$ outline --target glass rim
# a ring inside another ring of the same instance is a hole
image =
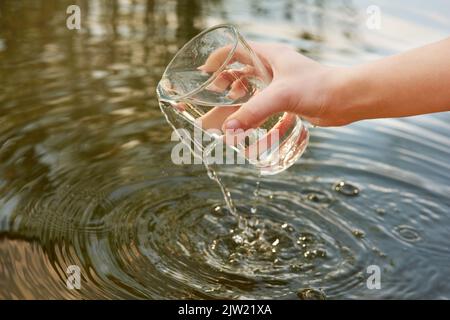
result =
[[[195,36],[186,43],[179,49],[175,55],[170,61],[163,73],[163,77],[167,72],[170,68],[173,63],[179,56],[183,50],[187,48],[191,44],[206,34],[217,29],[224,28],[231,30],[234,38],[233,44],[231,49],[226,58],[218,69],[206,80],[199,86],[189,92],[182,95],[169,95],[169,97],[174,97],[178,99],[186,99],[204,89],[217,78],[217,77],[226,67],[230,61],[234,54],[238,45],[239,41],[239,34],[237,28],[232,24],[225,23],[213,26],[204,30]]]

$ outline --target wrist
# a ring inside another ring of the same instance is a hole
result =
[[[376,91],[372,85],[370,76],[366,76],[360,67],[346,67],[344,68],[339,68],[333,77],[330,92],[331,90],[330,108],[336,116],[337,125],[343,125],[362,120],[372,118],[374,113],[373,106],[378,107]]]

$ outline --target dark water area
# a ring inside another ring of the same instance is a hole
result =
[[[310,145],[301,159],[285,173],[262,178],[257,202],[253,194],[258,176],[250,167],[226,165],[219,169],[240,213],[249,220],[246,242],[237,236],[238,221],[227,209],[219,186],[209,179],[202,165],[177,166],[171,162],[171,131],[159,109],[155,89],[165,67],[180,46],[204,28],[223,22],[235,23],[248,39],[291,43],[301,52],[321,62],[345,66],[364,62],[443,38],[450,33],[450,4],[445,1],[378,1],[382,12],[381,30],[371,30],[365,25],[368,1],[161,1],[81,1],[81,31],[66,28],[66,9],[73,1],[0,1],[0,299],[73,298],[273,298],[278,299],[325,298],[332,299],[423,298],[450,299],[450,115],[446,113],[400,119],[364,121],[340,128],[311,128]],[[66,285],[68,266],[77,265],[81,272],[81,290],[69,290]],[[381,269],[381,290],[367,288],[367,268],[373,264]]]

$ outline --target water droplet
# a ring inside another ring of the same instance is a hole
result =
[[[312,234],[308,233],[302,233],[298,238],[298,242],[301,243],[312,243],[314,240],[314,236]]]
[[[288,224],[287,223],[283,223],[281,226],[281,228],[289,232],[293,232],[294,230],[294,228]]]
[[[317,257],[321,258],[325,258],[326,256],[326,251],[321,249],[316,249],[312,250],[308,250],[304,252],[304,257],[307,259],[313,259]]]
[[[211,180],[215,180],[216,177],[215,176],[212,171],[207,171],[208,176]]]
[[[250,210],[252,214],[256,214],[257,212],[257,208],[256,207],[252,207]]]
[[[272,243],[272,246],[277,246],[279,243],[280,242],[278,238]]]
[[[327,255],[326,251],[322,249],[317,249],[313,251],[316,256],[318,257],[325,258]]]
[[[229,255],[228,260],[229,263],[232,264],[236,265],[239,264],[240,258],[241,260],[241,255],[237,253],[233,253]]]
[[[357,187],[349,183],[342,181],[340,181],[335,184],[334,184],[333,188],[335,191],[347,196],[355,196],[359,195],[360,191]]]
[[[232,238],[235,243],[238,244],[242,244],[244,241],[243,237],[240,235],[234,235]]]
[[[297,294],[298,298],[302,300],[324,300],[326,299],[326,295],[320,290],[315,289],[311,288],[306,288],[298,291]]]
[[[256,183],[256,187],[253,193],[255,197],[258,197],[259,195],[260,187],[260,183],[258,180]]]

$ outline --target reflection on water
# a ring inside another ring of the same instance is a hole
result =
[[[366,121],[342,128],[312,130],[310,148],[296,165],[283,174],[262,179],[257,203],[253,204],[256,176],[248,167],[225,167],[221,172],[240,212],[249,219],[246,237],[240,237],[238,221],[226,210],[219,188],[209,180],[202,166],[175,166],[170,159],[170,131],[156,103],[155,86],[165,66],[180,46],[200,30],[223,21],[236,23],[249,39],[289,42],[304,53],[323,62],[348,65],[436,40],[450,30],[445,14],[450,11],[449,5],[439,0],[405,7],[406,1],[382,1],[383,29],[374,32],[364,27],[366,1],[219,1],[79,1],[82,12],[82,31],[68,31],[65,26],[65,11],[71,1],[0,1],[0,298],[249,298],[262,297],[303,299],[338,298],[450,298],[448,229],[450,224],[449,114],[440,114],[405,119]],[[382,270],[382,290],[368,290],[366,267],[375,264]],[[77,264],[81,269],[81,290],[66,289],[66,267]],[[249,213],[254,205],[259,210]]]

